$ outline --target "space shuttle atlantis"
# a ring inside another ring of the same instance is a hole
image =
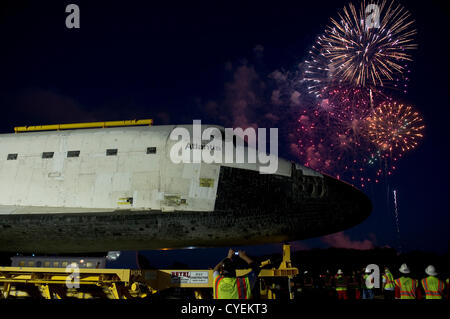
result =
[[[233,246],[286,242],[324,235],[344,230],[361,222],[369,216],[372,206],[366,195],[350,185],[297,164],[279,158],[276,174],[260,174],[258,164],[174,163],[170,157],[170,150],[175,142],[168,137],[175,128],[182,127],[192,132],[192,125],[176,125],[153,126],[143,120],[135,121],[72,124],[43,127],[18,127],[13,134],[0,134],[0,251],[18,253],[80,253],[171,248]]]

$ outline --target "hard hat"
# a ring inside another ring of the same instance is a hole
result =
[[[399,270],[401,273],[405,274],[409,274],[410,272],[410,271],[407,265],[406,264],[402,264]]]
[[[305,269],[304,274],[307,274],[309,272],[306,270]]]
[[[340,274],[338,275],[343,274],[343,271],[340,269],[338,269],[337,274]]]
[[[429,265],[425,270],[425,273],[430,276],[437,276],[437,273],[434,266],[433,265]]]

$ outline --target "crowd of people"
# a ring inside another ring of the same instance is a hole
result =
[[[389,268],[385,267],[381,274],[377,275],[372,267],[368,267],[360,270],[355,270],[345,273],[339,268],[335,274],[328,270],[318,275],[313,275],[306,269],[294,283],[296,298],[323,297],[325,298],[346,300],[351,299],[355,300],[360,299],[374,299],[375,296],[389,300],[398,299],[438,299],[449,298],[449,277],[445,281],[439,278],[439,275],[433,265],[429,265],[424,271],[424,275],[419,279],[412,278],[410,269],[407,264],[402,264],[398,270],[399,275],[395,278]]]
[[[294,299],[311,298],[324,298],[344,300],[353,299],[351,300],[382,298],[389,300],[400,299],[449,299],[449,277],[444,281],[440,277],[434,266],[430,265],[424,269],[423,275],[418,279],[413,278],[410,268],[404,263],[399,267],[396,278],[387,266],[381,270],[377,265],[370,265],[360,270],[353,270],[346,273],[340,268],[336,273],[332,273],[328,270],[320,274],[314,274],[306,270],[291,281],[290,292],[294,291]],[[261,268],[243,251],[236,252],[229,248],[228,255],[216,265],[213,271],[214,284],[213,289],[214,299],[253,299],[253,291]],[[237,277],[234,261],[235,257],[240,257],[252,270],[244,276]]]

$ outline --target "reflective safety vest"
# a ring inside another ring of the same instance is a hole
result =
[[[347,289],[347,281],[342,275],[338,275],[336,278],[336,291],[346,291]]]
[[[422,279],[421,282],[423,288],[425,292],[426,298],[427,299],[442,299],[442,295],[444,290],[444,282],[433,276],[429,276],[429,277]]]
[[[249,299],[251,296],[251,291],[250,282],[248,277],[225,277],[221,275],[215,277],[213,291],[214,295],[214,299]]]
[[[408,277],[401,277],[395,280],[395,285],[399,287],[400,295],[400,299],[416,299],[416,289],[418,285],[417,281]]]
[[[372,287],[367,287],[366,283],[366,279],[370,276],[368,274],[364,274],[362,282],[362,284],[361,284],[363,289],[373,289],[373,285]],[[372,277],[371,283],[374,283],[374,278]]]
[[[385,281],[384,285],[384,289],[391,289],[395,288],[395,284],[393,276],[391,272],[387,271],[385,272],[387,273],[383,274],[383,278]]]

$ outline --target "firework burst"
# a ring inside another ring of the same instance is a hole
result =
[[[304,109],[298,118],[296,132],[296,153],[303,164],[314,169],[363,187],[370,182],[379,182],[382,177],[391,175],[396,169],[397,161],[402,157],[404,153],[415,148],[423,137],[424,126],[421,117],[412,107],[403,105],[393,101],[389,98],[376,97],[373,102],[376,106],[372,109],[370,101],[370,94],[368,89],[345,86],[336,86],[322,92],[317,104],[312,109]]]
[[[297,120],[297,134],[298,156],[305,165],[349,182],[363,185],[372,179],[365,176],[365,168],[377,149],[366,139],[365,120],[371,113],[369,93],[367,89],[355,88],[344,86],[337,86],[322,91],[319,99],[313,110],[304,110]]]
[[[406,91],[410,71],[407,66],[411,58],[411,51],[417,47],[413,40],[416,31],[410,14],[404,7],[389,0],[368,3],[364,0],[358,9],[352,3],[344,8],[337,19],[331,19],[331,23],[322,34],[318,36],[306,59],[296,71],[281,77],[283,85],[275,97],[291,97],[288,103],[296,114],[295,133],[290,134],[292,151],[304,165],[362,187],[372,181],[376,183],[382,178],[391,175],[396,168],[396,163],[406,151],[415,148],[422,137],[423,126],[420,116],[410,107],[398,104],[389,96],[389,92]],[[301,97],[301,103],[292,103],[293,92]]]
[[[310,51],[309,56],[305,63],[304,79],[308,84],[308,92],[318,94],[322,88],[326,88],[332,83],[345,83],[359,87],[384,87],[388,83],[392,83],[391,87],[398,87],[400,81],[405,79],[406,63],[411,60],[411,55],[407,52],[417,47],[413,42],[413,37],[416,33],[410,14],[402,5],[394,5],[394,1],[388,5],[385,1],[367,6],[364,0],[358,12],[353,4],[349,4],[339,15],[339,20],[331,19],[331,26],[327,27],[325,33],[317,38],[316,43]]]
[[[322,91],[319,102],[319,107],[325,112],[328,119],[328,122],[340,132],[341,140],[345,137],[355,148],[360,148],[363,138],[362,134],[366,117],[370,114],[370,92],[363,88],[355,88],[343,86],[336,86]]]
[[[423,137],[424,126],[423,121],[418,112],[414,110],[411,106],[407,106],[393,102],[388,103],[384,103],[375,108],[370,116],[366,120],[367,132],[369,140],[378,147],[381,152],[388,153],[394,153],[400,154],[415,148]]]
[[[334,67],[325,55],[324,50],[321,44],[324,38],[321,34],[317,39],[315,44],[308,53],[308,57],[305,61],[303,65],[303,80],[306,84],[306,88],[307,92],[314,95],[318,98],[322,92],[327,90],[329,86],[333,83],[340,82],[334,75],[335,71]]]

